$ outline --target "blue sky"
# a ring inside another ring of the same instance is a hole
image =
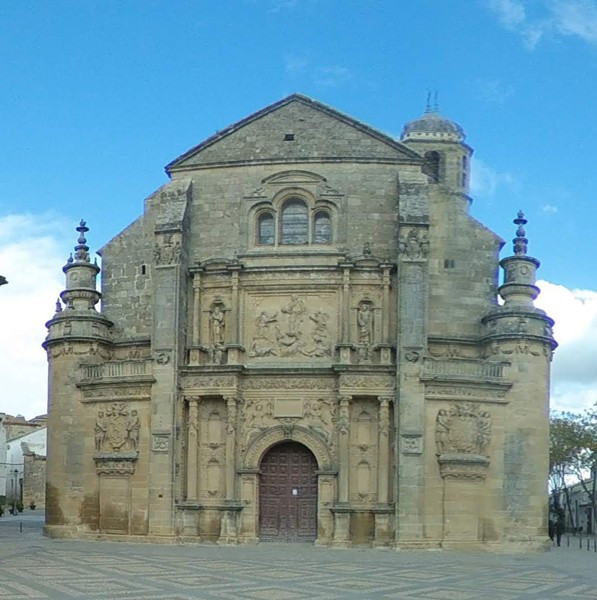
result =
[[[568,291],[572,309],[585,309],[584,335],[597,325],[591,306],[597,306],[594,222],[597,182],[595,152],[597,77],[597,0],[433,0],[401,1],[301,0],[167,1],[147,0],[24,0],[0,3],[0,262],[0,270],[11,282],[0,293],[21,307],[30,293],[48,304],[41,321],[51,316],[53,304],[43,296],[61,282],[60,268],[75,241],[74,225],[83,216],[89,222],[92,251],[101,246],[141,213],[143,199],[167,180],[162,166],[215,132],[294,91],[309,95],[396,137],[405,122],[422,114],[428,89],[438,90],[441,113],[461,123],[475,152],[472,214],[507,240],[509,253],[515,213],[521,207],[528,216],[529,252],[543,262],[538,275]],[[30,256],[46,267],[26,285],[20,280]],[[43,325],[31,337],[38,353]]]

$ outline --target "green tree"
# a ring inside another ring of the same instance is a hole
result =
[[[577,480],[589,500],[592,509],[593,523],[596,523],[597,508],[597,411],[594,407],[583,414],[553,412],[550,417],[550,488],[555,508],[560,508],[560,499],[563,495],[570,518],[570,523],[573,527],[577,526],[574,519],[569,492],[569,486],[572,481]]]

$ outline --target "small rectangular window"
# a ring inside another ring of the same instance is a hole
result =
[[[286,133],[284,137],[284,141],[294,141],[294,134],[292,133]]]
[[[445,259],[444,262],[444,268],[447,269],[454,269],[455,267],[455,260],[453,259]]]

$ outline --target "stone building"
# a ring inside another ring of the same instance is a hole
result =
[[[85,221],[80,223],[78,244],[64,268],[66,282],[45,340],[50,372],[47,533],[54,536],[172,538],[229,543],[299,540],[334,546],[365,544],[402,548],[454,547],[536,549],[545,546],[548,451],[548,380],[553,347],[550,318],[533,306],[537,260],[526,255],[525,218],[519,213],[513,255],[498,262],[503,241],[469,215],[470,148],[461,128],[429,106],[423,116],[407,124],[399,141],[303,95],[292,95],[221,131],[166,166],[170,181],[146,200],[143,215],[102,248],[101,294],[96,289],[97,263],[90,260]],[[498,265],[504,269],[504,283],[498,287]]]

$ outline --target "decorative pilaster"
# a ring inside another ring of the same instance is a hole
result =
[[[227,411],[226,442],[226,500],[231,500],[235,499],[236,456],[236,438],[237,416],[237,396],[225,396],[224,399],[226,403]]]
[[[199,438],[198,417],[198,407],[200,399],[197,397],[188,398],[188,414],[187,437],[187,483],[186,487],[187,495],[186,499],[188,503],[196,503],[198,498],[198,450],[200,442]]]
[[[350,509],[348,501],[349,489],[350,455],[350,406],[351,396],[340,396],[339,401],[338,418],[337,423],[338,445],[338,500],[333,509],[334,519],[334,528],[333,545],[337,547],[346,547],[350,545]]]
[[[238,541],[238,514],[241,508],[237,499],[236,488],[236,440],[237,418],[237,408],[238,398],[235,396],[225,396],[224,399],[226,403],[227,411],[226,438],[226,468],[225,472],[226,490],[226,507],[221,514],[219,544],[224,545],[236,544]]]
[[[389,437],[390,427],[390,405],[393,399],[392,397],[379,397],[378,458],[378,486],[377,495],[378,503],[383,504],[387,504],[388,500],[388,486],[390,459],[390,441]]]
[[[391,518],[392,510],[389,505],[390,449],[391,444],[390,435],[390,407],[394,397],[386,396],[388,397],[379,397],[378,436],[378,449],[377,498],[378,505],[374,511],[375,525],[375,536],[373,544],[376,547],[387,547],[390,542],[391,532]]]

